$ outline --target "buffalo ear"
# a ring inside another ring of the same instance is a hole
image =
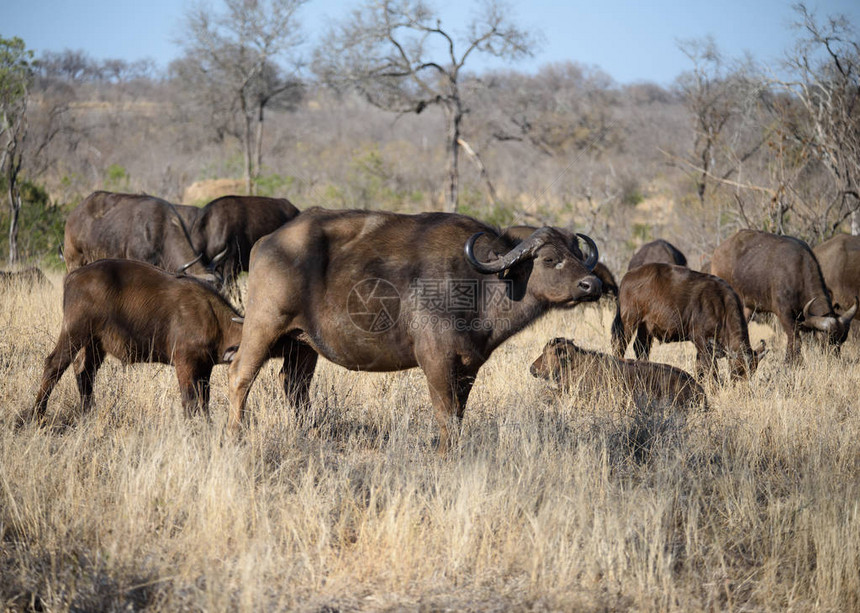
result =
[[[228,347],[224,353],[221,359],[222,363],[231,363],[233,360],[238,350],[238,345],[233,345],[235,346]]]

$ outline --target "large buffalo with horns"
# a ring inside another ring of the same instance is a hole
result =
[[[229,370],[230,424],[235,431],[243,421],[248,391],[263,363],[271,356],[284,356],[281,372],[286,395],[299,406],[307,402],[309,386],[319,355],[350,370],[393,371],[421,367],[427,379],[432,402],[441,431],[440,449],[449,444],[449,426],[459,422],[478,371],[498,345],[553,307],[569,307],[601,297],[601,281],[591,273],[599,254],[593,240],[581,234],[590,251],[585,261],[571,251],[570,237],[551,227],[541,227],[519,242],[468,216],[440,213],[409,215],[380,212],[310,209],[257,243],[252,249],[242,343]]]
[[[855,297],[852,306],[840,315],[835,311],[818,262],[810,247],[800,239],[751,230],[741,230],[718,246],[713,255],[710,272],[729,282],[740,297],[748,315],[757,312],[769,312],[775,314],[787,336],[786,362],[795,363],[801,360],[799,334],[801,327],[825,333],[829,344],[838,349],[847,338],[852,320],[857,311],[858,304]]]
[[[221,282],[215,267],[227,252],[210,257],[195,247],[190,231],[200,211],[197,207],[177,205],[153,196],[96,191],[88,196],[69,216],[66,221],[63,254],[69,272],[100,259],[115,258],[143,261],[170,272],[184,272],[210,282]]]

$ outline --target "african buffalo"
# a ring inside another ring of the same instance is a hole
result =
[[[860,237],[846,234],[839,234],[815,247],[813,251],[818,261],[827,287],[832,293],[831,298],[833,302],[834,309],[847,308],[860,294]]]
[[[49,397],[54,387],[74,359],[82,410],[91,407],[94,379],[106,355],[112,355],[124,363],[155,362],[175,365],[185,411],[189,414],[195,410],[208,413],[209,379],[213,365],[230,361],[240,341],[242,328],[238,315],[231,305],[210,286],[191,277],[171,274],[148,264],[131,260],[105,259],[76,269],[67,275],[64,282],[63,309],[63,324],[56,346],[46,359],[41,384],[32,411],[32,417],[43,420]]]
[[[531,364],[530,371],[533,376],[554,382],[565,392],[575,387],[586,393],[605,390],[611,393],[620,392],[640,409],[646,409],[654,406],[681,409],[696,407],[707,407],[705,392],[692,376],[683,370],[665,364],[621,359],[605,354],[580,348],[571,340],[557,337],[546,344],[541,355]]]
[[[31,289],[37,287],[51,287],[51,283],[44,274],[38,267],[30,267],[17,271],[0,271],[0,289],[7,289],[15,287]]]
[[[787,336],[786,363],[795,363],[801,360],[799,331],[801,326],[826,333],[829,344],[838,349],[847,337],[852,319],[857,312],[857,302],[840,316],[834,310],[818,261],[809,246],[800,239],[752,230],[741,230],[718,246],[713,255],[711,267],[712,273],[728,281],[740,297],[748,315],[760,311],[775,314]]]
[[[629,263],[627,270],[630,271],[637,267],[647,263],[660,263],[673,264],[681,266],[687,266],[687,260],[683,253],[670,243],[662,239],[658,239],[645,244],[634,254]]]
[[[258,239],[272,232],[299,214],[299,210],[286,199],[250,196],[224,196],[210,202],[200,210],[190,230],[195,250],[204,254],[205,261],[214,261],[218,258],[218,267],[227,284],[234,282],[240,272],[248,270],[251,247]]]
[[[696,375],[701,378],[709,371],[716,379],[715,358],[728,357],[731,362],[731,374],[734,379],[752,376],[765,350],[763,340],[760,349],[754,352],[750,345],[747,323],[739,297],[725,281],[716,277],[671,264],[651,263],[636,268],[627,273],[621,281],[617,311],[612,327],[612,340],[615,357],[622,358],[632,336],[635,332],[634,351],[637,359],[648,359],[653,339],[668,342],[692,341],[697,350]]]
[[[218,257],[208,258],[193,247],[190,230],[200,210],[196,207],[177,205],[153,196],[96,191],[88,196],[66,219],[63,255],[69,272],[102,258],[117,258],[144,261],[171,272],[183,271],[208,281],[220,281],[213,269]]]
[[[599,255],[593,240],[581,234],[591,251],[584,263],[571,251],[569,238],[556,229],[544,226],[520,242],[500,236],[490,227],[468,216],[440,213],[409,215],[380,212],[311,209],[257,242],[252,251],[243,339],[229,373],[232,430],[237,430],[244,419],[247,395],[258,370],[271,354],[286,356],[281,372],[286,394],[299,405],[305,404],[318,354],[346,368],[367,371],[391,371],[422,367],[440,428],[440,450],[449,446],[449,422],[459,423],[477,372],[498,345],[553,307],[568,307],[600,297],[602,283],[591,272]]]

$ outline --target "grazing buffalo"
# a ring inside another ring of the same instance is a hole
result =
[[[219,280],[213,269],[218,257],[210,259],[193,246],[190,230],[200,210],[196,207],[176,205],[153,196],[96,191],[88,196],[68,217],[65,225],[64,256],[69,272],[102,258],[117,258],[144,261],[171,272],[184,272],[215,283]]]
[[[733,379],[752,376],[765,352],[764,341],[755,353],[750,344],[747,323],[739,297],[727,283],[721,279],[680,266],[652,262],[636,268],[627,273],[621,281],[617,312],[612,328],[612,340],[615,357],[622,358],[632,335],[635,333],[634,350],[637,359],[648,359],[653,338],[665,342],[692,341],[697,350],[696,375],[701,378],[709,371],[716,379],[715,358],[728,357],[731,362],[730,370]]]
[[[209,379],[213,365],[230,361],[240,341],[242,328],[238,314],[228,302],[208,285],[191,277],[174,275],[145,263],[129,260],[106,259],[78,268],[67,275],[64,282],[62,329],[55,348],[46,359],[41,384],[31,414],[42,421],[51,391],[72,361],[76,362],[75,371],[83,411],[91,406],[93,386],[98,369],[107,355],[112,355],[124,363],[155,362],[175,365],[185,411],[189,414],[195,410],[208,413]]]
[[[38,287],[50,287],[51,283],[44,274],[38,267],[30,267],[19,271],[0,271],[0,289],[19,288],[26,288],[30,289]]]
[[[832,293],[831,298],[835,309],[844,309],[853,303],[860,293],[860,237],[846,234],[839,234],[815,247],[813,251],[819,263],[827,287]]]
[[[248,270],[251,248],[258,239],[272,232],[299,214],[299,210],[286,199],[249,196],[225,196],[212,201],[201,209],[191,229],[192,238],[196,251],[202,253],[205,261],[219,261],[218,266],[226,283],[233,283],[240,273]]]
[[[628,271],[647,263],[661,263],[672,264],[680,266],[687,266],[687,260],[684,254],[673,245],[662,239],[658,239],[642,246],[632,257],[628,265]]]
[[[569,237],[550,226],[537,229],[520,242],[498,234],[490,227],[468,216],[440,213],[409,215],[380,212],[311,209],[257,242],[252,251],[243,339],[229,373],[232,429],[236,430],[243,421],[248,390],[261,366],[270,355],[285,355],[281,373],[286,394],[299,405],[305,403],[318,355],[351,370],[392,371],[421,367],[427,379],[432,402],[441,431],[440,450],[449,445],[449,425],[461,419],[477,372],[498,345],[553,307],[569,307],[601,297],[601,281],[591,273],[599,255],[592,239],[580,234],[591,250],[585,262],[572,252]]]
[[[817,259],[806,243],[794,237],[780,236],[760,231],[741,230],[718,246],[713,255],[711,267],[712,273],[728,281],[740,297],[748,315],[759,311],[773,313],[778,319],[787,337],[786,363],[795,363],[801,360],[799,331],[801,327],[824,332],[830,345],[838,349],[849,334],[851,321],[857,310],[857,300],[853,299],[853,306],[840,315],[835,312]]]
[[[619,391],[634,402],[638,408],[645,409],[656,406],[683,409],[699,406],[707,408],[705,392],[692,376],[683,370],[665,364],[619,359],[609,355],[579,348],[572,340],[557,337],[546,344],[541,355],[531,364],[530,371],[533,376],[554,382],[565,392],[575,387],[587,393],[604,390],[612,392]]]

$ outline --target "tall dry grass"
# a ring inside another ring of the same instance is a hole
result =
[[[322,363],[313,386],[314,415],[297,416],[285,406],[273,363],[263,372],[250,393],[254,417],[247,435],[238,441],[222,434],[227,412],[225,368],[215,369],[211,423],[183,418],[173,369],[161,366],[105,364],[96,386],[96,411],[75,416],[77,394],[71,374],[65,376],[50,401],[54,428],[12,430],[13,417],[32,402],[45,356],[52,347],[61,323],[61,279],[56,275],[53,289],[0,294],[0,602],[12,609],[298,610],[303,611],[395,610],[787,610],[846,611],[860,608],[860,414],[856,347],[847,347],[840,359],[806,347],[804,367],[783,368],[784,340],[768,327],[753,325],[754,342],[763,337],[775,346],[750,384],[710,389],[710,413],[640,416],[610,396],[594,407],[574,395],[556,396],[526,370],[552,336],[569,336],[585,347],[608,351],[611,310],[591,307],[553,314],[504,344],[480,372],[455,451],[440,459],[432,443],[437,433],[422,373],[364,374]],[[693,353],[687,344],[657,346],[651,358],[692,369]]]

